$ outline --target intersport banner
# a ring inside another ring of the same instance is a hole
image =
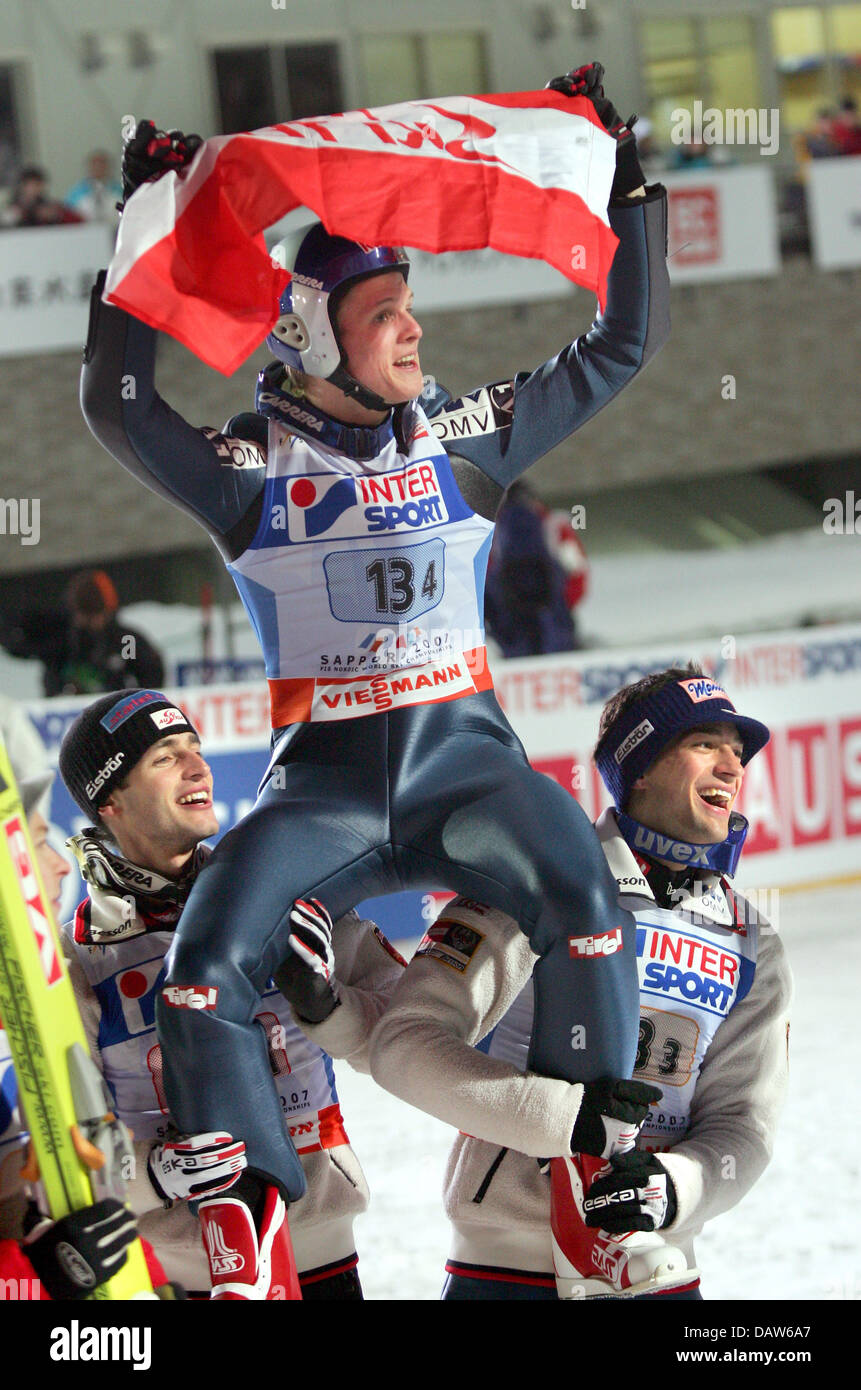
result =
[[[547,262],[573,281],[595,292],[603,306],[608,272],[617,243],[606,213],[615,167],[616,145],[586,98],[568,98],[551,90],[417,101],[296,121],[205,141],[188,168],[139,187],[124,210],[104,297],[157,329],[170,333],[208,364],[228,375],[261,343],[277,317],[277,301],[290,276],[267,252],[262,233],[292,210],[306,206],[334,233],[371,245],[402,244],[433,253],[484,248]]]
[[[737,878],[740,889],[761,894],[757,904],[767,916],[775,916],[770,894],[781,887],[861,873],[861,624],[704,641],[699,647],[683,643],[495,663],[493,670],[496,691],[534,766],[561,783],[594,819],[609,801],[591,761],[602,705],[617,689],[654,670],[694,660],[726,690],[738,711],[762,720],[772,731],[771,741],[747,768],[738,807],[751,823]],[[250,809],[268,760],[268,694],[264,682],[177,689],[174,696],[201,733],[204,754],[212,767],[217,812],[223,833]],[[428,918],[435,916],[444,895],[412,893],[374,901],[367,909],[393,940],[419,935]],[[55,764],[61,735],[87,699],[62,699],[31,704],[28,711]],[[83,827],[83,818],[57,780],[51,809],[55,843]],[[67,916],[80,895],[80,883],[70,877],[65,886]]]

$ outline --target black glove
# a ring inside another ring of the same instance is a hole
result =
[[[616,171],[611,191],[611,198],[623,197],[645,184],[645,177],[639,162],[633,127],[637,118],[634,114],[624,123],[610,100],[604,94],[603,83],[604,69],[600,63],[593,62],[549,81],[545,87],[571,97],[582,96],[591,101],[601,122],[617,142]]]
[[[123,201],[119,206],[121,210],[132,194],[142,183],[155,180],[171,169],[179,169],[190,163],[197,150],[203,142],[200,136],[194,134],[186,135],[177,130],[166,132],[157,129],[151,121],[143,120],[138,123],[134,135],[124,146],[121,170],[122,175]]]
[[[583,1153],[606,1158],[633,1147],[638,1129],[648,1114],[650,1105],[660,1100],[662,1093],[660,1089],[638,1081],[605,1078],[584,1084],[584,1095],[573,1131],[571,1145],[572,1153]]]
[[[52,1300],[83,1299],[116,1273],[126,1261],[128,1247],[138,1235],[134,1215],[115,1198],[107,1198],[91,1206],[80,1209],[46,1227],[43,1219],[24,1240],[23,1249]]]
[[[335,962],[332,941],[333,922],[328,912],[319,900],[295,900],[290,916],[292,930],[289,939],[291,953],[274,974],[275,983],[293,1007],[300,1018],[312,1023],[319,1023],[328,1017],[340,1002],[334,975]]]
[[[652,1154],[635,1150],[612,1158],[612,1173],[597,1177],[590,1187],[583,1203],[586,1226],[600,1228],[614,1234],[622,1234],[629,1231],[654,1231],[670,1224],[675,1218],[677,1207],[674,1185],[664,1165]]]

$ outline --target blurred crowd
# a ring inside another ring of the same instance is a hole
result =
[[[845,97],[836,108],[822,108],[817,114],[811,128],[800,135],[795,142],[796,153],[800,162],[815,158],[829,158],[861,154],[861,124],[856,101],[851,97]]]
[[[114,226],[118,216],[116,205],[122,195],[121,186],[112,173],[110,156],[103,150],[94,150],[87,157],[84,176],[60,200],[51,194],[47,172],[37,164],[23,166],[8,188],[8,199],[0,211],[0,227],[15,229],[92,222]]]

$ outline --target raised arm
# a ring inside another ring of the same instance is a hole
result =
[[[492,384],[455,401],[432,400],[429,412],[433,429],[450,454],[466,461],[503,489],[616,397],[638,375],[667,340],[669,333],[669,284],[666,263],[667,192],[657,184],[640,197],[625,197],[610,204],[610,224],[620,240],[609,273],[606,305],[589,330],[535,370],[517,373],[512,381]]]
[[[89,329],[81,380],[81,403],[84,417],[95,438],[125,468],[149,488],[185,512],[206,529],[229,560],[242,551],[254,532],[265,471],[265,439],[246,428],[247,438],[241,437],[242,426],[255,417],[238,417],[226,433],[192,426],[160,397],[155,385],[157,334],[146,325],[102,301],[103,275],[93,289]]]

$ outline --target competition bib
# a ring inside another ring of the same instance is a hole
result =
[[[423,415],[419,413],[407,455],[400,453],[393,438],[373,461],[357,460],[327,446],[290,435],[274,422],[270,427],[267,473],[260,524],[251,545],[229,568],[263,647],[275,728],[291,722],[353,718],[401,705],[456,698],[491,686],[484,649],[483,584],[494,525],[470,511],[457,488],[447,456],[430,431]]]

